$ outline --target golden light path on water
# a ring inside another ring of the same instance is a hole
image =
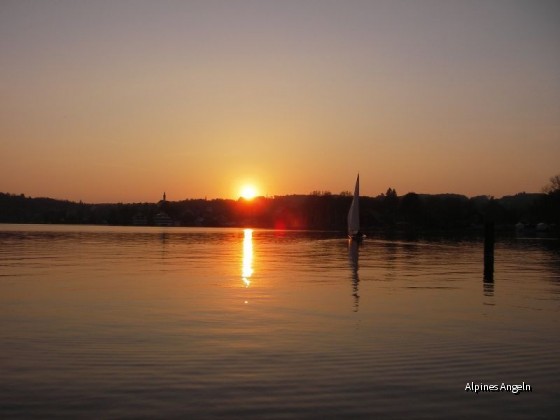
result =
[[[249,287],[251,283],[250,279],[253,273],[252,263],[253,261],[253,250],[252,237],[253,229],[245,229],[244,232],[243,248],[242,271],[242,277],[243,283],[245,287]]]

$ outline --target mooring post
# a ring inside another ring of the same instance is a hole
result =
[[[488,205],[484,213],[484,282],[493,282],[494,266],[494,254],[495,232],[495,222],[496,210],[494,201],[492,199],[488,204]]]
[[[495,232],[494,221],[486,221],[484,225],[484,282],[493,282],[494,266],[494,254]]]

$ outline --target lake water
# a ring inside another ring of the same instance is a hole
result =
[[[432,418],[557,418],[560,412],[560,252],[558,239],[510,237],[496,240],[494,282],[483,282],[483,239],[393,239],[371,236],[357,249],[338,233],[229,229],[97,227],[76,226],[0,225],[0,418],[10,418]],[[472,392],[465,389],[468,385],[526,385],[522,392]]]

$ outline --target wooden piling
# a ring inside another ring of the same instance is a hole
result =
[[[493,282],[494,266],[494,254],[495,232],[494,221],[486,221],[484,227],[484,282]]]

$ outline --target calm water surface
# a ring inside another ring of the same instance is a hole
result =
[[[560,252],[556,238],[510,238],[496,244],[494,282],[483,282],[482,240],[392,240],[370,237],[357,249],[336,233],[223,229],[91,227],[78,226],[0,225],[0,418],[374,418],[470,418],[475,417],[556,418],[560,412]],[[529,384],[533,392],[466,392],[465,386],[471,384]]]

